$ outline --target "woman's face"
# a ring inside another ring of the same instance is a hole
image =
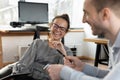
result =
[[[51,31],[51,37],[55,40],[59,40],[64,37],[65,33],[66,35],[68,25],[67,21],[61,18],[56,18],[52,23],[50,27]]]

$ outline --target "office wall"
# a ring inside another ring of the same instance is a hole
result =
[[[19,54],[18,51],[19,50],[19,46],[28,46],[32,43],[33,39],[33,36],[4,36],[6,37],[2,37],[2,43],[3,57],[3,61],[4,63],[8,62],[12,62],[16,61],[16,56],[20,55]],[[47,36],[42,36],[39,38],[43,39],[47,39]]]
[[[77,48],[77,54],[76,52],[77,56],[85,56],[91,58],[93,58],[94,60],[96,49],[96,44],[92,42],[86,42],[85,43],[84,38],[89,37],[87,36],[89,35],[85,33],[87,32],[69,32],[71,33],[67,33],[65,37],[65,44],[71,48],[75,48],[73,47]],[[93,36],[89,36],[90,37],[95,37]],[[89,34],[90,35],[90,32]]]
[[[16,36],[11,36],[9,37],[2,37],[2,44],[3,56],[3,60],[4,64],[6,62],[14,62],[15,60],[15,56],[18,56],[18,46],[23,45],[21,46],[26,46],[30,44],[31,43],[33,39],[32,40],[32,36],[26,36],[22,37]]]
[[[79,56],[85,55],[86,54],[82,54],[85,53],[84,50],[85,44],[84,46],[85,42],[83,41],[84,37],[84,32],[68,32],[65,37],[65,45],[69,46],[71,48],[77,48],[76,55]]]

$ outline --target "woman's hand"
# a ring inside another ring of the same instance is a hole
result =
[[[52,48],[54,48],[58,50],[63,54],[66,56],[67,55],[65,50],[64,47],[63,43],[60,41],[51,41]]]

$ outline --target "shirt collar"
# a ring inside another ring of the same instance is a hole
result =
[[[112,47],[114,48],[112,49],[116,48],[120,48],[120,32],[119,32],[115,41]]]

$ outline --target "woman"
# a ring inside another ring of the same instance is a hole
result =
[[[69,18],[67,14],[63,14],[63,15],[56,16],[52,21],[52,23],[50,25],[50,35],[49,40],[44,40],[38,39],[34,40],[30,47],[29,48],[25,53],[23,56],[18,62],[14,63],[12,71],[12,74],[23,74],[30,73],[27,75],[22,76],[18,76],[14,79],[17,80],[49,80],[49,75],[48,77],[47,71],[46,73],[44,69],[43,71],[43,67],[47,64],[63,64],[63,56],[59,53],[63,53],[65,55],[73,55],[70,49],[62,44],[61,39],[64,37],[68,30],[70,26]]]

